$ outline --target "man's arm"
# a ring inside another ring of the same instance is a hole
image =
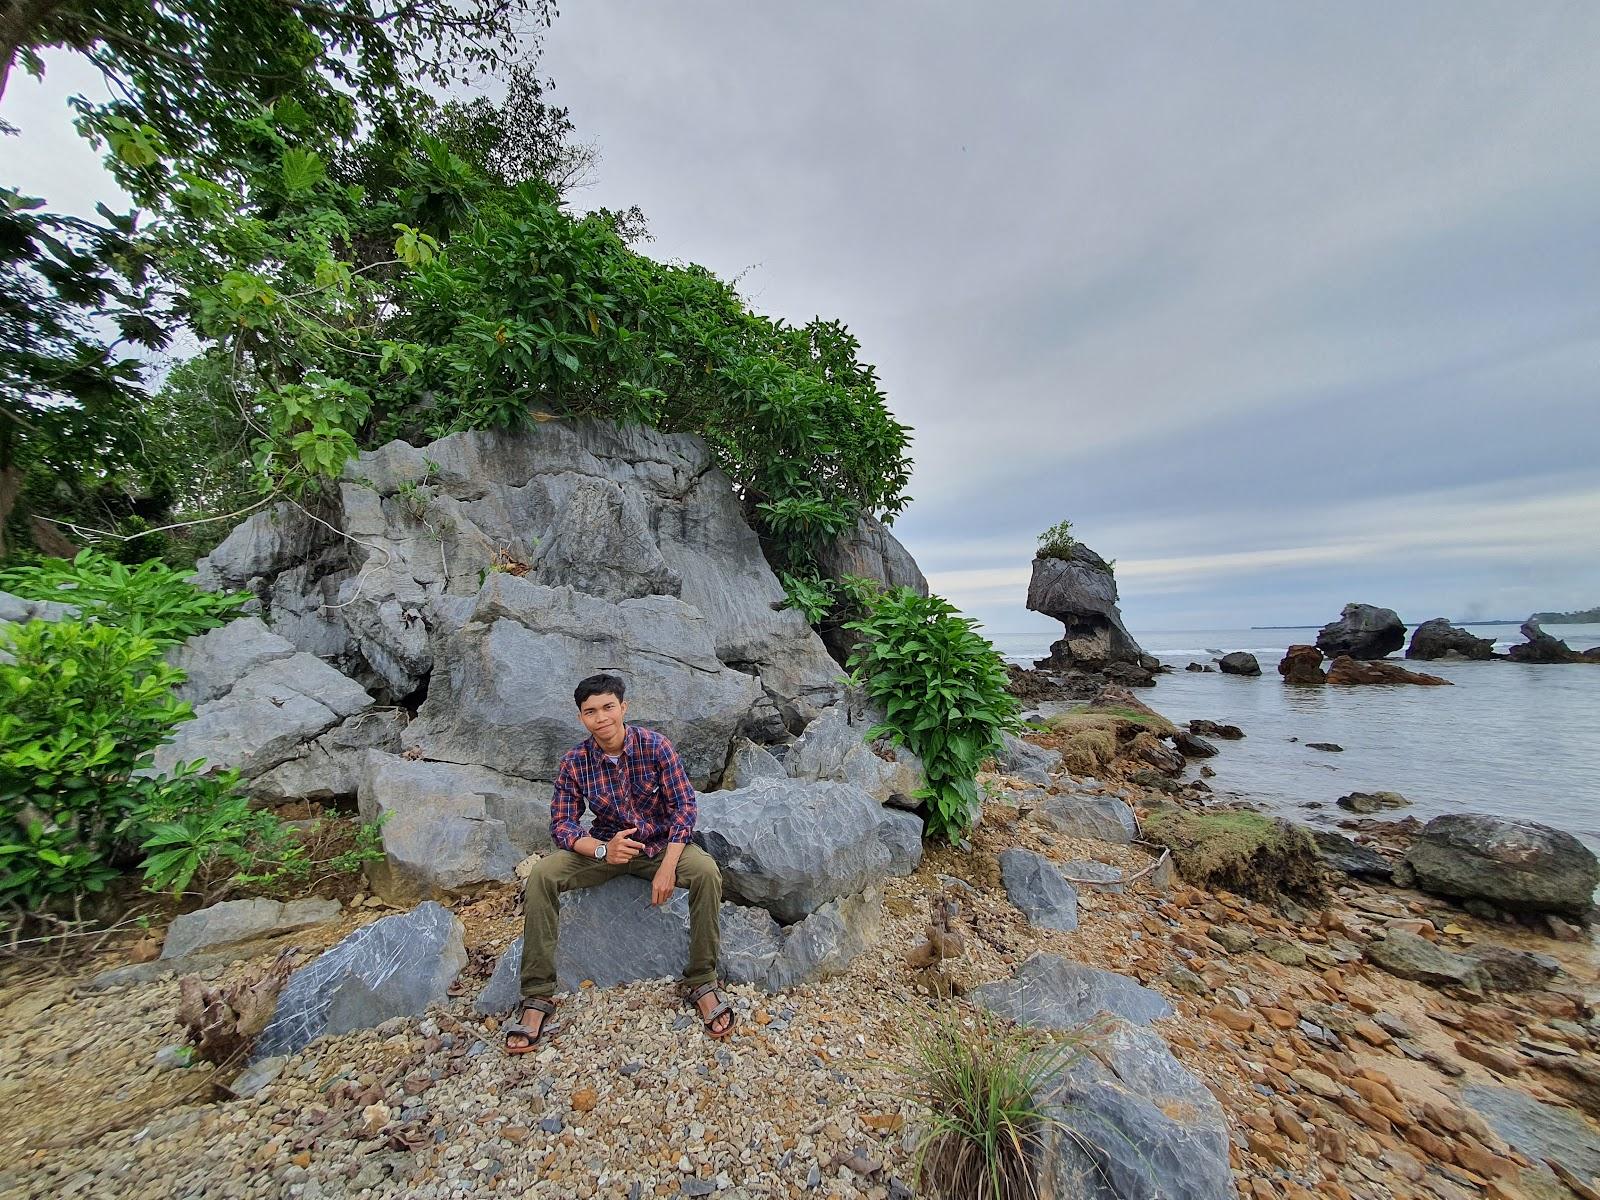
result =
[[[675,885],[676,867],[685,847],[692,837],[697,816],[697,801],[696,794],[676,750],[668,743],[664,743],[658,761],[661,788],[673,805],[674,814],[669,831],[669,841],[652,883],[652,904],[660,904],[668,900]]]
[[[551,839],[557,847],[584,853],[584,848],[579,842],[593,843],[593,839],[584,836],[578,822],[585,808],[575,770],[570,762],[564,758],[558,770],[551,802],[550,814],[550,827]],[[588,853],[593,854],[592,843],[588,848]]]

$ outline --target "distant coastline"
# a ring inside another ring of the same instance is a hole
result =
[[[1600,623],[1600,606],[1588,609],[1566,612],[1549,612],[1535,613],[1531,619],[1542,624],[1575,624]]]
[[[1518,626],[1522,623],[1520,619],[1451,620],[1451,624],[1458,626],[1472,626],[1505,625]],[[1299,625],[1282,625],[1250,626],[1250,630],[1282,630],[1319,629],[1324,626],[1318,624],[1303,624]],[[1593,617],[1572,616],[1571,620],[1564,622],[1556,620],[1553,615],[1537,614],[1535,618],[1546,623],[1583,623],[1590,620],[1600,622],[1600,615]],[[1407,622],[1407,627],[1412,627],[1422,622]]]

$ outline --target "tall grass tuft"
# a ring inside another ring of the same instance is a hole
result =
[[[917,1100],[930,1110],[929,1124],[918,1142],[915,1162],[917,1191],[933,1200],[1037,1200],[1036,1170],[1044,1136],[1062,1121],[1046,1112],[1037,1099],[1044,1081],[1080,1055],[1082,1036],[1056,1042],[1041,1034],[1016,1027],[982,1010],[966,1018],[949,1011],[933,1017],[913,1040],[914,1058],[907,1068]]]

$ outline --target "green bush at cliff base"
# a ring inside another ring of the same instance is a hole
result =
[[[956,608],[937,596],[923,597],[908,588],[871,592],[859,587],[852,589],[865,614],[843,627],[862,636],[849,658],[852,677],[885,712],[887,720],[868,737],[887,736],[915,752],[923,762],[927,784],[920,796],[927,802],[926,829],[930,836],[959,840],[970,826],[981,801],[974,777],[983,761],[1000,748],[1000,733],[1019,727],[1019,706],[1008,690],[1007,670],[989,642],[974,631],[975,621],[958,616]]]
[[[1270,899],[1283,894],[1318,903],[1325,897],[1324,871],[1314,846],[1304,831],[1286,822],[1249,811],[1194,812],[1170,803],[1156,802],[1142,824],[1144,839],[1169,848],[1183,880],[1200,888],[1228,890],[1257,899]]]

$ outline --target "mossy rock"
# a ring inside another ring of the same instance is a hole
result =
[[[1198,812],[1160,802],[1151,811],[1141,826],[1146,840],[1168,847],[1184,881],[1207,890],[1228,890],[1263,901],[1283,894],[1319,903],[1326,898],[1323,870],[1313,843],[1304,831],[1286,822],[1245,810]]]

